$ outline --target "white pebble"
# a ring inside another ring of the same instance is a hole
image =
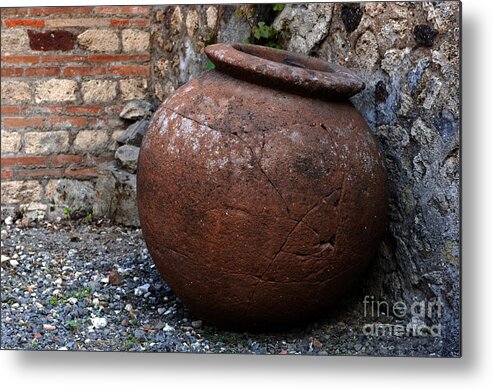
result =
[[[166,324],[163,329],[164,332],[173,332],[175,330],[174,327],[171,326],[166,323]]]
[[[107,320],[108,319],[104,318],[94,317],[96,318],[91,318],[91,322],[93,326],[97,329],[98,328],[102,328],[106,326],[107,324]]]

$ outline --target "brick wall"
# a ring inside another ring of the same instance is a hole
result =
[[[126,100],[148,98],[149,54],[149,29],[150,7],[138,6],[98,6],[94,7],[59,7],[1,8],[1,152],[2,216],[19,208],[44,213],[52,211],[58,206],[54,190],[61,179],[83,181],[93,187],[99,163],[113,158],[116,137],[128,124],[118,117]]]

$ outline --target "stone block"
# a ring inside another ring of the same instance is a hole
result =
[[[1,35],[1,49],[2,53],[15,52],[25,52],[29,50],[29,41],[28,36],[25,30],[21,29],[11,29],[7,30],[2,30]]]
[[[126,29],[122,31],[122,44],[124,52],[142,52],[147,51],[149,47],[150,37],[150,33],[145,31],[134,29]]]
[[[137,120],[145,118],[150,118],[154,110],[152,104],[146,101],[142,100],[132,100],[127,103],[121,112],[120,115],[121,118],[131,120]]]
[[[120,81],[120,88],[123,101],[124,100],[142,99],[146,97],[147,91],[147,80],[143,78],[134,78],[132,79],[125,79]]]
[[[21,135],[17,132],[1,131],[1,154],[10,153],[15,153],[21,150]]]
[[[67,179],[62,179],[58,180],[50,180],[47,184],[45,190],[45,198],[58,209],[63,211],[65,207],[73,211],[90,211],[93,202],[94,194],[94,184],[88,181],[73,180]]]
[[[34,180],[28,180],[24,181],[1,181],[1,189],[2,193],[1,200],[2,204],[12,204],[17,203],[28,204],[28,203],[40,201],[42,189],[40,183]]]
[[[49,102],[55,102],[76,101],[77,81],[73,80],[63,79],[50,79],[50,80],[38,82],[36,85],[35,99],[36,103]]]
[[[115,99],[117,94],[116,87],[116,81],[104,80],[90,80],[82,83],[82,94],[84,102],[107,102],[111,101]]]
[[[119,44],[120,46],[119,38],[115,31],[111,30],[101,29],[90,29],[78,35],[77,39],[79,47],[83,49],[95,52],[114,52],[119,50]]]
[[[103,131],[99,130],[83,130],[78,133],[74,141],[73,146],[75,151],[102,151],[106,146],[108,142],[109,138],[107,133]]]
[[[144,135],[149,125],[149,120],[143,119],[131,125],[115,139],[122,144],[127,144],[135,146],[140,146]]]
[[[123,169],[131,173],[135,173],[137,169],[138,158],[140,149],[138,147],[130,145],[123,145],[116,150],[115,154],[115,158]]]
[[[54,154],[67,151],[69,147],[69,133],[66,131],[49,131],[45,132],[28,132],[24,134],[24,151],[28,154],[34,154],[43,155]]]
[[[101,165],[98,170],[98,179],[96,183],[96,187],[94,199],[94,215],[100,217],[107,217],[117,223],[129,226],[140,226],[136,202],[136,175],[122,171],[118,168],[115,162]]]
[[[31,89],[28,83],[19,81],[1,81],[1,100],[4,101],[18,102],[19,101],[27,101],[31,100]]]

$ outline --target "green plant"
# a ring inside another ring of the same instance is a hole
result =
[[[88,212],[83,218],[84,221],[88,222],[92,220],[92,216],[93,216],[92,212]]]
[[[268,26],[263,22],[259,22],[257,25],[252,28],[252,33],[257,40],[260,40],[261,38],[268,39],[272,38],[276,36],[277,32],[272,26]]]
[[[78,328],[80,326],[80,322],[76,320],[69,320],[66,325],[69,330],[73,332],[75,332]]]
[[[78,299],[82,300],[91,295],[92,293],[92,288],[89,286],[87,286],[78,291],[74,293],[74,297],[75,297]]]
[[[285,8],[285,4],[277,3],[272,5],[274,6],[272,7],[274,11],[279,12],[280,12]]]
[[[213,62],[208,58],[207,61],[206,70],[211,70],[215,68],[215,66]]]
[[[217,41],[217,33],[213,33],[209,38],[204,41],[204,46],[206,47],[210,45],[215,44]],[[215,68],[215,66],[213,62],[208,58],[207,59],[206,70],[211,70]]]
[[[271,22],[273,20],[272,15],[266,20],[259,20],[256,24],[252,26],[251,31],[250,37],[244,40],[244,43],[248,43],[281,49],[283,48],[281,41],[285,39],[285,32],[276,30],[272,25]],[[276,13],[281,12],[284,8],[285,4],[272,4],[272,10]]]
[[[63,213],[66,215],[70,215],[72,213],[70,209],[67,207],[66,206],[63,210]]]
[[[49,304],[53,306],[57,306],[62,303],[62,299],[57,296],[53,295],[49,300]]]

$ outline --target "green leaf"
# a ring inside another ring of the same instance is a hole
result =
[[[211,70],[215,68],[215,66],[213,62],[209,59],[207,59],[207,65],[206,69],[209,70]]]
[[[280,43],[271,41],[270,41],[266,43],[266,46],[269,47],[280,49],[282,49],[283,48]]]
[[[286,4],[277,3],[275,4],[273,4],[273,10],[277,12],[281,12],[284,9],[285,5]]]
[[[255,26],[252,28],[252,32],[254,36],[257,40],[261,38],[262,34],[261,28],[263,27],[261,26],[266,24],[263,22],[259,22],[257,26]]]
[[[212,34],[209,38],[204,41],[204,45],[205,47],[216,43],[217,41],[217,36],[216,34]]]
[[[253,34],[256,39],[264,38],[267,39],[272,37],[276,34],[276,30],[272,27],[265,24],[265,22],[260,22],[256,25],[252,29]]]

